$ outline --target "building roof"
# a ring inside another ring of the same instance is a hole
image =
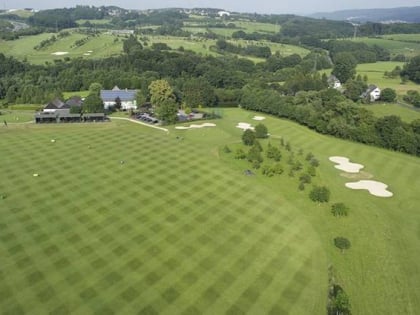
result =
[[[67,108],[62,106],[66,106],[64,105],[66,104],[59,99],[57,98],[51,101],[47,104],[46,104],[44,108],[47,109],[54,109]]]
[[[70,98],[65,102],[67,106],[71,107],[72,106],[80,106],[78,107],[82,106],[82,98],[79,96],[73,96]]]
[[[137,90],[132,90],[124,89],[126,90],[121,90],[116,86],[111,90],[101,90],[100,92],[100,96],[103,101],[114,102],[117,97],[119,97],[121,101],[132,101],[136,99]]]
[[[366,93],[370,93],[374,91],[374,90],[378,88],[376,85],[369,85],[366,91]]]

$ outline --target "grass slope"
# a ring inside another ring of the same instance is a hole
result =
[[[367,75],[369,84],[374,84],[380,87],[381,89],[386,88],[391,88],[396,90],[397,94],[405,94],[409,90],[415,90],[420,91],[420,85],[414,83],[410,81],[404,84],[401,84],[401,78],[384,78],[384,72],[386,71],[391,72],[396,66],[400,66],[402,68],[404,63],[400,62],[377,62],[375,63],[359,64],[356,69],[357,73],[362,76]]]
[[[114,41],[117,37],[106,34],[102,34],[97,37],[92,37],[83,45],[76,48],[73,44],[78,40],[86,38],[87,35],[77,33],[73,33],[69,36],[58,40],[51,45],[39,50],[35,50],[34,47],[44,40],[51,38],[55,34],[49,33],[44,33],[33,36],[28,36],[12,41],[0,41],[0,52],[21,59],[27,59],[30,63],[40,64],[67,57],[74,58],[78,57],[89,58],[103,58],[118,54],[122,52],[122,39]],[[68,52],[68,54],[59,56],[51,55],[56,52]],[[93,52],[86,55],[89,51]]]
[[[235,146],[242,132],[234,126],[239,122],[255,123],[252,113],[237,109],[226,109],[214,128],[164,132],[121,121],[103,124],[46,126],[24,125],[0,128],[0,171],[4,179],[0,183],[0,206],[2,217],[0,236],[3,261],[0,276],[0,308],[3,312],[60,313],[223,314],[325,314],[328,264],[335,266],[338,279],[350,296],[354,314],[414,314],[420,305],[420,268],[418,264],[420,240],[420,197],[412,187],[420,186],[420,165],[417,158],[323,136],[290,122],[269,117],[264,122],[272,135],[271,143],[276,144],[280,136],[291,143],[293,150],[312,151],[321,162],[316,181],[331,188],[333,202],[343,202],[350,207],[350,217],[338,219],[331,216],[328,205],[317,205],[308,200],[308,191],[297,191],[297,178],[289,178],[286,172],[277,178],[242,175],[246,164],[220,151],[224,144]],[[395,197],[388,199],[375,198],[364,191],[351,191],[344,187],[346,181],[327,159],[332,155],[343,155],[365,165],[365,171],[389,185]],[[335,236],[349,237],[353,248],[342,254],[331,243]]]
[[[381,117],[393,115],[401,117],[402,120],[409,123],[414,120],[420,119],[420,109],[416,109],[415,107],[409,107],[409,105],[405,106],[396,104],[382,103],[374,103],[367,105],[360,105],[373,112],[376,117]]]

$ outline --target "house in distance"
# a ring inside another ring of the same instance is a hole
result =
[[[117,85],[111,90],[100,90],[100,96],[104,104],[104,108],[107,109],[116,105],[119,99],[121,106],[120,110],[136,110],[137,108],[136,98],[137,90],[133,90],[125,89],[121,90]]]

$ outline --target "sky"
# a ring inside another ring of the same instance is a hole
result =
[[[319,12],[328,12],[349,9],[386,8],[409,6],[420,6],[420,0],[325,0],[233,0],[229,1],[225,0],[113,0],[109,1],[97,0],[88,1],[84,0],[0,0],[0,9],[14,9],[27,7],[37,9],[61,8],[66,7],[73,7],[78,4],[99,6],[106,5],[114,5],[128,9],[151,9],[172,7],[193,8],[201,7],[212,8],[218,8],[231,11],[254,13],[283,14],[289,13],[301,15],[309,14]]]

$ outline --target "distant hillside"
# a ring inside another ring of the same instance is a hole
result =
[[[346,20],[358,22],[399,22],[416,23],[420,23],[420,5],[415,7],[404,7],[385,9],[370,9],[348,10],[339,11],[331,12],[317,13],[310,15],[310,17],[317,18],[323,18],[335,20]]]

